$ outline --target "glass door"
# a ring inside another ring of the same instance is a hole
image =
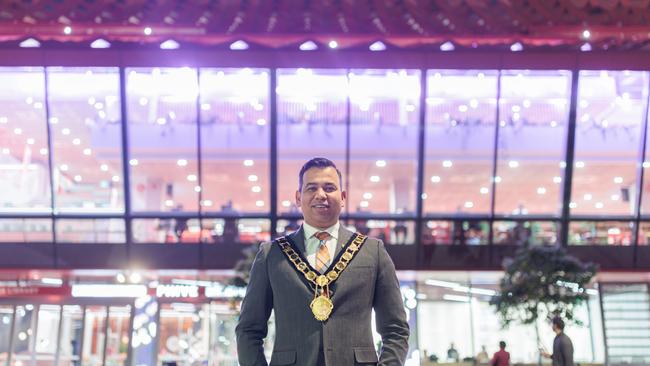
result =
[[[205,304],[173,303],[162,304],[161,307],[159,327],[160,331],[160,338],[158,358],[159,365],[166,366],[192,366],[205,365],[208,358],[208,337],[209,323],[208,310],[209,305]]]

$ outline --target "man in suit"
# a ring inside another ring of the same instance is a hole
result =
[[[364,365],[404,365],[408,348],[409,329],[394,266],[381,241],[369,237],[359,245],[359,237],[339,224],[339,216],[346,199],[346,192],[341,189],[342,183],[341,173],[329,159],[315,158],[304,164],[299,175],[299,188],[295,197],[297,206],[301,207],[304,219],[302,227],[292,234],[280,246],[281,240],[262,244],[253,265],[247,292],[242,304],[240,319],[236,329],[239,361],[242,366],[267,366],[263,351],[263,340],[267,334],[267,324],[271,311],[275,313],[276,335],[270,365],[331,366]],[[371,309],[375,310],[377,331],[383,337],[379,357],[375,351],[371,328]],[[321,286],[307,278],[309,272],[315,272],[319,278],[329,278],[328,284]],[[351,258],[344,266],[340,264],[344,257]],[[296,253],[293,257],[286,253]]]
[[[556,335],[553,344],[553,353],[551,354],[545,351],[542,352],[542,355],[547,358],[552,359],[552,366],[574,366],[573,353],[573,346],[571,340],[564,332],[564,321],[559,317],[554,317],[552,320],[552,328]]]

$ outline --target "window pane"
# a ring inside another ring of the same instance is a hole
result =
[[[345,156],[347,129],[346,122],[347,98],[348,84],[346,70],[279,69],[277,79],[278,139],[278,202],[283,203],[277,210],[283,212],[290,212],[290,203],[295,201],[295,193],[298,188],[298,175],[302,165],[316,154],[334,161],[341,172],[345,172]],[[343,177],[343,187],[345,187],[347,177]]]
[[[52,220],[48,219],[0,219],[0,242],[9,242],[13,243],[24,242],[53,242],[52,231]]]
[[[106,306],[87,306],[86,309],[82,356],[82,365],[87,366],[101,366],[104,355],[105,326],[106,318]]]
[[[362,218],[356,218],[349,220],[349,225],[345,225],[350,230],[382,240],[386,244],[413,244],[414,242],[415,223],[412,221],[378,220],[370,220]]]
[[[271,237],[270,220],[264,219],[245,219],[228,218],[224,219],[203,219],[203,228],[206,233],[203,237],[205,243],[224,243],[229,244],[233,243],[250,244],[255,244],[266,241],[270,241]]]
[[[60,319],[60,311],[61,307],[58,305],[49,305],[45,304],[39,306],[37,333],[35,347],[37,362],[38,365],[54,365],[54,361],[58,343],[58,330]]]
[[[129,343],[129,330],[131,306],[111,306],[109,309],[109,317],[106,352],[106,365],[125,365]]]
[[[645,112],[648,89],[648,72],[612,71],[580,71],[579,85],[575,159],[572,194],[571,210],[572,214],[603,214],[634,215],[636,206],[635,196],[638,189],[636,185],[636,172],[639,149],[641,129]]]
[[[197,145],[197,116],[196,99],[198,94],[197,71],[189,68],[139,69],[129,68],[126,88],[128,119],[131,203],[133,211],[198,211],[198,192]]]
[[[384,212],[414,215],[416,200],[417,156],[419,129],[420,72],[413,70],[352,70],[349,75],[350,105],[350,169],[348,203],[351,212]]]
[[[56,219],[57,241],[71,243],[126,243],[124,220],[120,219]]]
[[[501,79],[501,98],[499,102],[500,113],[497,173],[498,179],[495,208],[495,214],[546,214],[558,216],[561,214],[561,184],[565,166],[560,164],[564,159],[569,107],[571,76],[569,71],[559,71],[503,71]]]
[[[79,305],[63,305],[61,341],[59,343],[59,365],[77,365],[80,359],[83,323],[82,325],[83,314],[82,309]]]
[[[51,212],[51,193],[48,154],[48,141],[45,111],[45,76],[42,68],[0,68],[0,193],[0,212]]]
[[[630,245],[632,240],[632,234],[633,222],[617,222],[613,221],[595,222],[578,221],[570,223],[569,240],[569,245]]]
[[[495,127],[497,83],[497,71],[430,70],[427,76],[426,121],[426,162],[423,200],[425,212],[446,213],[486,213],[490,211],[490,196]]]
[[[201,229],[198,219],[184,218],[158,218],[156,219],[135,219],[132,221],[133,229],[133,238],[135,243],[198,243],[203,235],[208,235],[205,231]]]
[[[31,357],[33,353],[33,344],[32,337],[33,337],[36,324],[36,307],[30,303],[26,305],[16,306],[16,310],[14,336],[13,352],[12,359],[15,364],[19,363],[26,364],[30,363]]]
[[[247,212],[269,212],[270,193],[269,188],[269,148],[270,138],[269,117],[270,113],[269,98],[269,71],[258,69],[227,69],[223,70],[209,69],[202,69],[200,75],[201,117],[202,189],[202,208],[204,212],[223,211],[228,209]]]
[[[640,222],[638,241],[638,245],[650,245],[650,222]]]
[[[122,176],[121,123],[121,115],[119,83],[119,72],[117,68],[57,68],[47,68],[50,115],[49,121],[52,140],[55,199],[55,206],[59,211],[76,212],[124,212],[123,183],[121,179],[114,179]]]
[[[11,326],[13,315],[13,305],[0,305],[0,362],[5,365],[9,349],[10,340],[12,336],[11,331]]]
[[[424,245],[441,244],[474,245],[479,245],[488,244],[489,236],[489,222],[477,220],[455,220],[451,221],[437,220],[428,220],[423,227],[423,234],[421,240]]]
[[[525,246],[532,245],[555,245],[560,231],[560,222],[517,221],[494,221],[493,239],[495,244],[504,244]]]
[[[208,305],[184,303],[172,303],[170,304],[161,304],[160,317],[160,342],[158,359],[164,364],[169,364],[174,362],[181,365],[186,364],[191,364],[195,362],[202,364],[207,361],[207,357],[209,341],[209,312]],[[191,344],[192,352],[185,351]]]

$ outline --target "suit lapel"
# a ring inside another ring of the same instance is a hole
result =
[[[289,235],[290,238],[297,247],[306,258],[306,250],[304,240],[304,232],[303,227],[301,224],[300,228],[293,233]]]
[[[344,245],[349,241],[353,234],[354,233],[344,227],[342,223],[341,223],[339,227],[339,230],[337,243],[336,252],[333,257],[335,257],[341,250],[343,246]]]

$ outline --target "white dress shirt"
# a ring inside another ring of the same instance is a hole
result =
[[[305,249],[305,254],[310,265],[315,269],[316,261],[316,255],[319,249],[320,244],[320,240],[314,237],[315,234],[322,231],[328,232],[332,238],[326,241],[326,245],[329,251],[330,259],[329,266],[336,255],[337,246],[340,223],[337,220],[336,224],[326,229],[318,229],[304,222],[303,221],[303,226]]]

